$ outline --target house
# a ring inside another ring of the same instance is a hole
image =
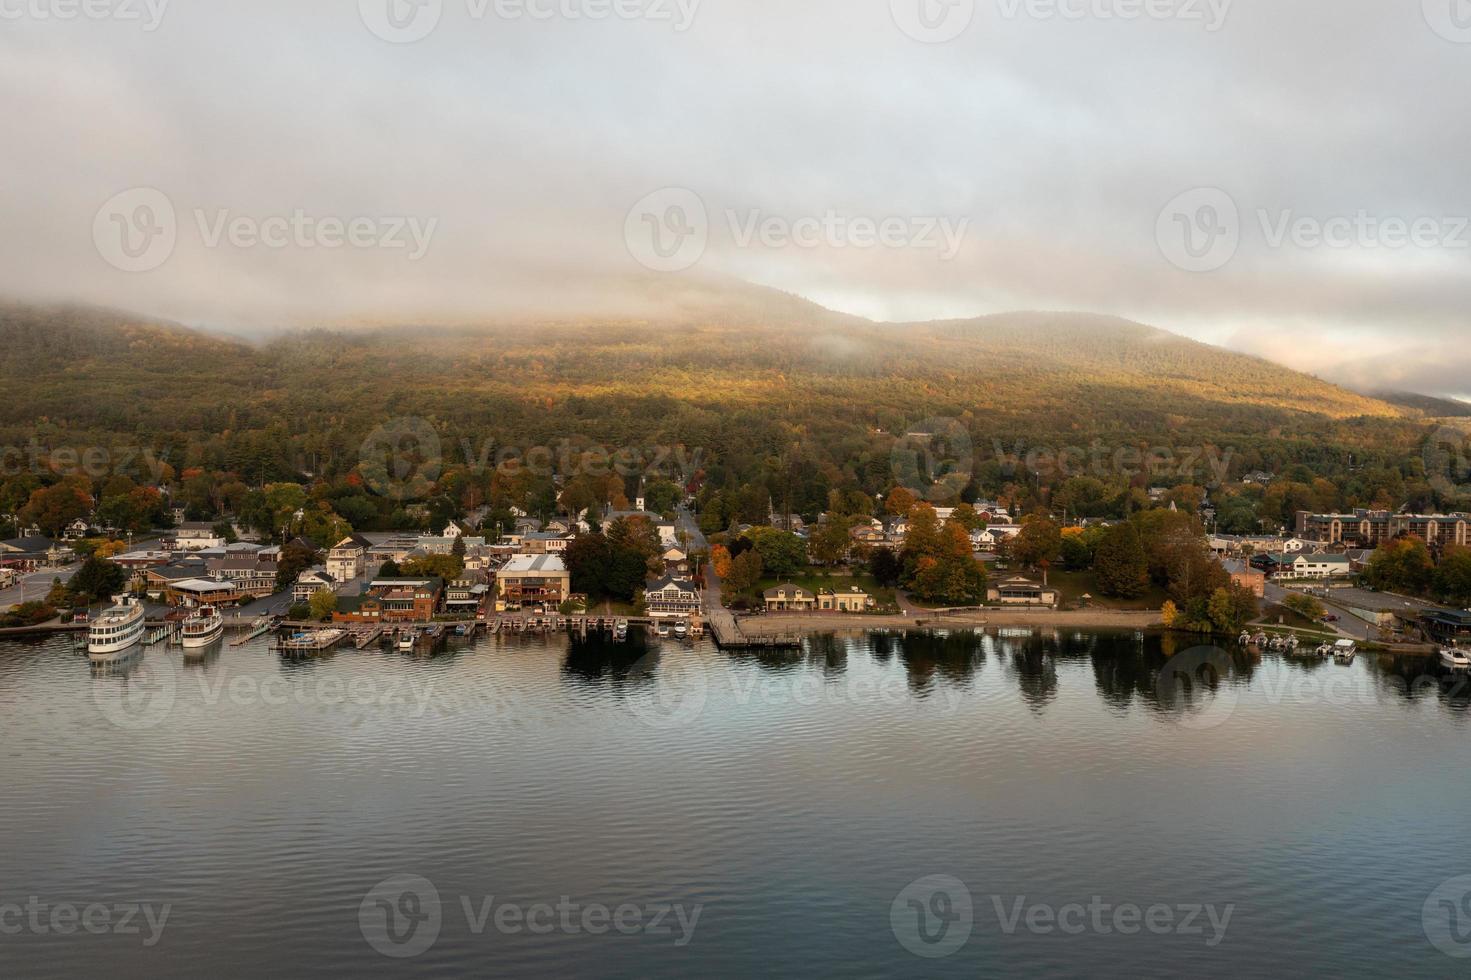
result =
[[[988,603],[1008,606],[1057,607],[1059,595],[1056,589],[1050,588],[1023,577],[1017,576],[999,582],[988,588]]]
[[[763,596],[767,611],[812,611],[816,605],[816,596],[811,592],[791,583],[785,583],[764,591]]]
[[[560,556],[543,554],[522,554],[514,555],[497,573],[496,580],[499,612],[538,604],[558,606],[571,595],[571,574]]]
[[[335,591],[337,583],[334,577],[321,566],[302,571],[292,589],[292,599],[294,603],[307,603],[313,595],[322,590]]]
[[[1243,587],[1252,593],[1257,599],[1265,598],[1266,575],[1262,571],[1248,567],[1231,573],[1231,580],[1233,584]]]
[[[446,586],[445,597],[445,609],[447,613],[471,616],[478,615],[490,591],[489,587],[479,576],[469,575],[455,579]]]
[[[328,552],[325,568],[326,573],[338,582],[348,582],[361,576],[367,571],[367,557],[369,550],[373,547],[372,542],[357,534],[351,534],[337,542]]]
[[[701,608],[701,593],[698,585],[690,580],[668,575],[649,583],[645,586],[644,601],[649,615],[657,618],[676,617],[687,617],[698,613]]]
[[[253,598],[231,582],[208,578],[177,580],[169,584],[164,593],[164,601],[170,605],[189,606],[213,605],[218,606],[238,603]]]
[[[867,523],[860,523],[850,530],[850,536],[856,545],[862,545],[870,547],[876,547],[885,546],[888,542],[881,524],[876,527]]]
[[[1347,555],[1339,554],[1318,554],[1308,555],[1300,554],[1291,557],[1287,564],[1286,575],[1295,578],[1323,579],[1333,577],[1347,576],[1351,574],[1351,563]]]
[[[444,580],[436,576],[421,578],[397,578],[375,579],[364,593],[358,596],[338,596],[338,608],[333,614],[334,623],[382,623],[431,622],[438,611],[444,594]]]
[[[1424,615],[1421,620],[1421,624],[1426,633],[1434,642],[1446,646],[1465,648],[1471,645],[1471,611],[1447,610],[1438,610]]]
[[[540,531],[521,536],[520,547],[523,553],[532,554],[561,554],[565,552],[573,539],[568,535],[545,531]]]
[[[187,524],[176,528],[171,538],[165,540],[165,546],[174,551],[184,551],[189,552],[215,548],[223,548],[226,543],[225,538],[217,533],[209,524]]]
[[[689,569],[688,553],[677,547],[670,547],[664,551],[661,557],[667,571],[681,575],[687,574]]]
[[[874,607],[875,601],[870,595],[855,585],[846,590],[838,591],[824,589],[819,591],[817,606],[820,610],[853,613],[864,612]]]
[[[71,547],[40,535],[31,535],[19,538],[0,540],[0,559],[6,559],[8,564],[26,571],[32,571],[47,567],[58,567],[69,563],[76,557]]]
[[[232,583],[243,594],[258,598],[272,595],[275,591],[276,565],[261,563],[254,554],[227,554],[221,557],[206,559],[206,566],[211,578]]]
[[[91,524],[87,519],[79,518],[69,524],[64,532],[67,539],[78,539],[85,538],[93,529]]]

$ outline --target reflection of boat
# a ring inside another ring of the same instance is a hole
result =
[[[400,651],[410,651],[414,650],[417,638],[415,632],[411,630],[406,630],[400,635],[397,646]]]
[[[97,620],[89,625],[87,653],[94,658],[110,658],[129,650],[140,642],[145,628],[145,615],[142,605],[134,597],[118,595],[115,599],[115,605],[104,612]]]
[[[209,605],[200,607],[195,613],[184,620],[181,630],[181,643],[186,648],[198,648],[207,646],[223,635],[224,629],[224,618],[216,607]]]
[[[1461,670],[1471,669],[1471,656],[1465,651],[1453,648],[1442,648],[1439,655],[1442,665],[1452,669]]]

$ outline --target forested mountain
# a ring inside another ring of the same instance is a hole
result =
[[[366,435],[394,417],[427,418],[440,436],[449,465],[474,463],[486,448],[600,444],[614,448],[680,446],[699,451],[708,483],[802,484],[795,502],[817,507],[831,487],[880,493],[893,482],[889,458],[896,438],[933,418],[958,420],[975,445],[976,493],[1030,477],[1007,470],[1006,455],[1071,447],[1169,447],[1178,453],[1212,450],[1228,458],[1232,477],[1257,468],[1277,472],[1297,464],[1349,487],[1357,474],[1381,471],[1379,480],[1415,480],[1425,428],[1418,411],[1370,398],[1263,361],[1114,318],[1073,314],[1023,313],[927,324],[879,324],[835,314],[791,296],[754,288],[679,293],[647,318],[297,330],[255,345],[118,313],[76,309],[0,308],[0,445],[149,446],[179,469],[224,473],[244,483],[351,476]]]

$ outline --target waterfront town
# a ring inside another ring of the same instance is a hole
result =
[[[1034,511],[1018,519],[1003,502],[986,499],[934,507],[900,486],[866,506],[819,514],[813,521],[771,509],[764,524],[739,521],[707,534],[696,494],[661,494],[656,508],[645,498],[641,482],[633,497],[537,518],[511,507],[490,523],[488,507],[447,519],[432,531],[351,531],[339,519],[316,523],[312,537],[300,512],[274,541],[236,520],[191,521],[185,507],[170,511],[176,525],[149,533],[99,526],[96,512],[77,516],[54,538],[33,525],[0,542],[0,606],[9,629],[80,628],[117,593],[135,595],[149,607],[150,621],[175,625],[200,609],[223,610],[233,624],[379,638],[417,631],[625,627],[632,620],[661,635],[701,635],[707,628],[728,642],[794,643],[803,633],[848,626],[1036,624],[1113,625],[1227,633],[1273,625],[1319,637],[1450,648],[1471,645],[1471,611],[1448,594],[1471,560],[1471,515],[1358,510],[1348,513],[1300,512],[1274,535],[1215,532],[1209,502],[1183,510],[1176,495],[1152,491],[1148,507],[1125,519],[1075,518]]]

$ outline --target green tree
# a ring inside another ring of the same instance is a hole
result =
[[[326,621],[330,619],[337,608],[337,596],[329,589],[322,588],[312,594],[309,604],[310,614],[313,619],[320,621]]]
[[[127,582],[126,570],[114,563],[94,556],[86,560],[68,583],[68,590],[77,601],[86,604],[90,604],[123,592]]]
[[[1370,583],[1380,590],[1413,594],[1423,594],[1428,590],[1435,573],[1435,565],[1425,542],[1417,538],[1405,537],[1386,542],[1380,545],[1371,557],[1366,571]]]
[[[1136,526],[1128,522],[1108,528],[1098,546],[1094,564],[1100,590],[1106,596],[1130,599],[1143,595],[1148,588],[1149,574],[1148,562]]]
[[[761,579],[764,570],[763,561],[758,550],[750,549],[732,560],[730,574],[723,583],[723,590],[732,595],[748,594]]]
[[[750,536],[756,551],[760,553],[766,573],[779,578],[786,578],[794,575],[806,566],[807,560],[806,547],[801,539],[793,533],[770,527],[761,527],[752,529]]]
[[[1023,519],[1021,530],[1010,543],[1010,553],[1018,562],[1035,568],[1044,562],[1053,563],[1060,557],[1062,548],[1061,528],[1053,521],[1044,517],[1032,516]]]
[[[1452,546],[1446,550],[1437,566],[1434,577],[1435,592],[1446,602],[1463,608],[1471,606],[1471,548]]]

